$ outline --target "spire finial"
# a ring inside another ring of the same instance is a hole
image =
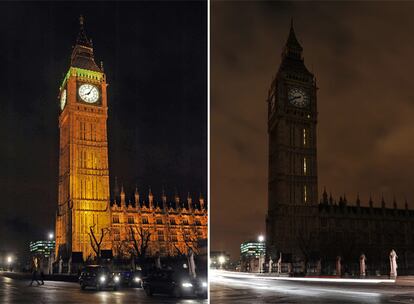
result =
[[[84,19],[83,15],[80,15],[79,20],[80,26],[83,27],[84,23]]]

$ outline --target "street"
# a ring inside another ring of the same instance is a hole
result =
[[[210,295],[211,303],[238,303],[236,304],[253,303],[257,304],[264,303],[281,303],[286,304],[301,303],[310,303],[314,304],[319,303],[339,303],[343,304],[350,303],[414,303],[414,285],[409,282],[405,281],[394,283],[364,283],[326,282],[316,282],[285,280],[275,280],[264,278],[258,278],[246,277],[228,274],[225,272],[212,272],[211,276]]]
[[[193,299],[176,299],[161,295],[155,295],[149,298],[141,288],[124,288],[117,291],[98,291],[91,289],[82,291],[77,283],[50,281],[45,281],[45,285],[37,286],[38,285],[28,286],[31,281],[14,279],[0,275],[0,303],[5,304],[14,303],[29,304],[46,304],[50,303],[73,304],[85,303],[90,304],[99,303],[116,304],[139,303],[145,304],[154,303],[178,303],[182,304],[207,303],[207,300]]]

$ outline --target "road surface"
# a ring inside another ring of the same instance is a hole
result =
[[[207,303],[207,300],[191,299],[175,299],[160,295],[155,295],[151,297],[146,296],[144,290],[137,288],[122,288],[118,291],[102,291],[88,290],[82,291],[77,283],[50,281],[45,281],[45,285],[37,286],[35,284],[31,287],[28,286],[31,281],[10,278],[4,276],[0,276],[0,303],[5,304],[52,304],[56,303],[61,304],[78,304],[82,303],[91,304],[99,303],[112,304],[118,304],[139,303],[143,304],[156,303],[164,304],[171,303],[187,304],[200,303]]]
[[[414,282],[395,283],[371,283],[319,282],[276,280],[261,278],[237,276],[228,276],[223,272],[217,272],[210,275],[211,280],[210,287],[210,295],[211,303],[218,303],[223,304],[227,303],[248,304],[280,303],[287,304],[299,303],[302,304],[328,304],[341,303],[339,304],[356,303],[360,304],[367,303],[414,304]]]

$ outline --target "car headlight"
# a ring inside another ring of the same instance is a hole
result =
[[[139,277],[135,277],[134,280],[135,282],[139,282],[141,279]]]
[[[194,286],[192,284],[188,282],[184,282],[183,284],[182,282],[182,287],[186,288],[190,288]]]
[[[103,274],[100,278],[100,282],[105,282],[106,280],[106,278]]]
[[[119,276],[115,276],[114,279],[115,282],[119,282],[120,280]]]
[[[202,282],[202,287],[205,288],[208,286],[207,282]]]

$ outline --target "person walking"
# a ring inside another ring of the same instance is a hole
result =
[[[40,277],[41,285],[44,285],[44,272],[42,268],[40,272]]]
[[[38,265],[39,267],[37,257],[34,257],[32,261],[32,280],[29,286],[32,286],[34,281],[36,281],[38,285],[38,286],[42,284],[37,280]]]

